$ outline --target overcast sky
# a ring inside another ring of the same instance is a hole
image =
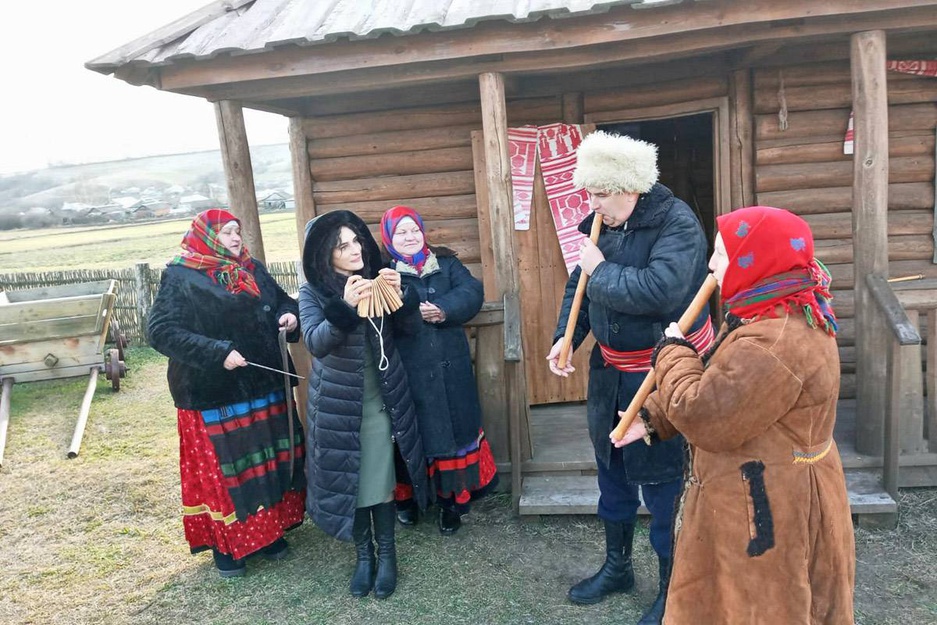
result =
[[[134,87],[116,78],[86,69],[84,63],[208,4],[210,0],[160,0],[148,3],[131,0],[29,0],[3,2],[0,34],[0,174],[37,169],[54,164],[77,163],[219,148],[213,105],[202,99],[163,92],[150,87]],[[286,118],[244,109],[248,135],[251,144],[284,143],[288,141]]]

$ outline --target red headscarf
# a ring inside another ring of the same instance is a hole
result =
[[[430,252],[426,239],[425,230],[422,218],[414,209],[404,206],[395,206],[385,212],[381,220],[381,241],[388,253],[395,259],[412,266],[420,272]],[[404,255],[395,249],[392,242],[394,232],[401,220],[408,217],[412,219],[423,233],[424,241],[422,250],[411,256]]]
[[[181,245],[184,251],[166,265],[179,265],[203,271],[209,275],[214,282],[222,284],[226,290],[234,294],[244,292],[259,298],[260,292],[253,275],[255,265],[246,247],[242,245],[239,256],[235,257],[219,240],[218,233],[225,224],[235,220],[240,226],[240,220],[228,211],[221,209],[209,209],[198,214],[183,238]]]
[[[732,314],[742,318],[756,318],[762,316],[773,316],[778,305],[789,311],[802,308],[810,326],[821,324],[828,333],[835,334],[837,328],[829,291],[830,277],[828,271],[814,256],[813,236],[808,224],[801,218],[786,210],[755,205],[717,217],[718,228],[726,248],[729,264],[721,286],[721,293],[724,305]]]

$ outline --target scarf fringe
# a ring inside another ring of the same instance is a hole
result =
[[[774,318],[778,316],[777,309],[782,308],[787,314],[802,313],[810,327],[823,329],[828,335],[835,337],[839,329],[831,302],[832,296],[829,290],[830,278],[829,272],[821,262],[815,259],[808,268],[773,276],[736,295],[724,303],[725,312],[744,318],[755,319],[766,317]]]

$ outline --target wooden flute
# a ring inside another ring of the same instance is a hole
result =
[[[654,369],[650,368],[642,384],[633,397],[627,409],[623,412],[619,423],[615,429],[611,432],[610,437],[613,443],[620,441],[623,437],[648,397],[654,389],[656,382]],[[686,310],[678,320],[678,325],[682,333],[686,334],[691,328],[693,323],[709,301],[717,286],[715,275],[709,273]]]
[[[561,350],[558,358],[557,365],[559,369],[563,369],[569,361],[573,338],[577,321],[589,276],[582,269],[574,296],[561,346]],[[592,225],[589,237],[593,244],[597,244],[602,224],[602,219],[600,215],[594,214]]]

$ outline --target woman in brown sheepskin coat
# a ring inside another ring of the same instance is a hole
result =
[[[833,436],[840,377],[835,318],[830,304],[828,272],[813,257],[813,239],[806,222],[785,210],[752,206],[718,218],[717,248],[710,265],[719,283],[727,318],[714,350],[702,359],[673,324],[657,348],[655,367],[657,387],[619,445],[643,438],[650,442],[683,433],[689,445],[690,461],[675,524],[674,563],[663,623],[673,625],[708,623],[750,625],[780,624],[852,625],[855,560],[853,531],[841,460]]]

